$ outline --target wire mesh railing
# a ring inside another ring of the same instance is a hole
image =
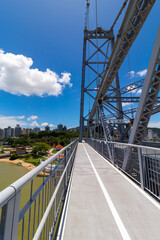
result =
[[[151,147],[123,143],[117,142],[109,142],[112,146],[112,155],[110,159],[107,146],[107,142],[103,140],[92,139],[86,138],[85,141],[105,158],[113,164],[127,175],[145,190],[149,193],[159,201],[160,201],[160,149]],[[130,163],[128,168],[124,171],[123,167],[122,167],[125,156],[129,151],[129,153]]]
[[[63,203],[67,188],[75,156],[78,140],[75,140],[57,153],[43,162],[37,167],[19,179],[1,192],[0,193],[0,240],[27,239],[54,239],[56,235],[63,206]]]

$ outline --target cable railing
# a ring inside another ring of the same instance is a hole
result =
[[[110,156],[108,152],[107,144],[105,140],[101,140],[93,139],[86,138],[85,141],[105,158],[118,168],[123,172],[146,191],[159,201],[160,201],[160,149],[156,148],[138,145],[116,142],[109,142],[112,146],[112,155],[111,159]],[[125,156],[128,152],[131,160],[128,168],[125,172],[122,167],[124,159]]]
[[[75,157],[78,140],[74,140],[74,141],[52,156],[42,163],[37,167],[19,179],[1,192],[0,193],[0,240],[31,239],[54,239],[58,230],[58,226],[63,208],[63,204],[71,172]]]

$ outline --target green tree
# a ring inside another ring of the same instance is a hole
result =
[[[29,132],[29,137],[32,139],[36,139],[38,137],[37,133],[33,132],[31,132],[30,134]]]
[[[14,153],[10,155],[10,160],[14,160],[18,158],[18,157],[17,153]]]
[[[33,148],[32,153],[33,151],[33,155],[38,155],[36,156],[41,155],[47,154],[46,153],[49,149],[50,148],[49,145],[43,142],[38,142],[40,143],[36,143]]]

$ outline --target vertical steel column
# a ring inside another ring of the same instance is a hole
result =
[[[83,48],[83,56],[82,71],[82,76],[81,91],[81,96],[80,111],[80,122],[79,137],[79,142],[82,142],[82,137],[84,126],[84,96],[85,80],[85,75],[86,59],[86,46],[87,34],[87,30],[85,27],[84,31],[84,35]]]

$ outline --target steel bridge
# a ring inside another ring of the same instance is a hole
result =
[[[153,48],[145,78],[121,87],[121,83],[118,72],[132,45],[136,39],[156,0],[125,0],[117,16],[109,30],[105,30],[97,25],[95,30],[90,30],[88,24],[90,1],[86,0],[86,17],[84,33],[81,92],[80,115],[80,130],[79,137],[63,149],[2,191],[0,195],[0,240],[31,239],[56,239],[61,240],[96,239],[153,240],[160,240],[160,230],[159,226],[160,218],[160,149],[144,146],[143,142],[146,138],[147,127],[151,116],[160,112],[159,94],[160,84],[160,27],[159,27]],[[114,34],[114,28],[120,16],[125,10],[124,18],[116,38]],[[86,115],[85,109],[85,96],[89,96],[91,107]],[[124,110],[123,104],[138,103],[136,107]],[[138,89],[141,93],[140,97],[134,95],[134,91]],[[88,79],[87,73],[88,69],[92,72],[91,79]],[[37,176],[41,176],[41,183],[37,183]],[[84,130],[85,121],[87,125],[87,134]],[[64,158],[59,160],[62,153]]]

